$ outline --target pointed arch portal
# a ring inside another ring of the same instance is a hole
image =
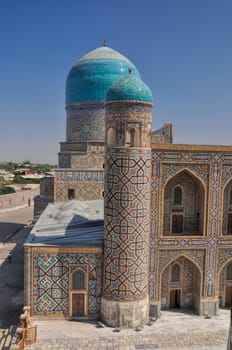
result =
[[[201,273],[197,265],[192,261],[183,255],[178,257],[167,265],[163,270],[161,274],[161,305],[162,309],[177,308],[191,308],[195,309],[199,313],[200,311],[200,299],[201,295],[202,277]]]
[[[232,260],[229,260],[221,270],[219,276],[219,303],[221,307],[232,307]]]
[[[163,227],[163,235],[186,235],[190,236],[195,235],[203,235],[204,229],[205,201],[205,189],[201,181],[189,171],[185,169],[174,176],[169,180],[164,188]]]

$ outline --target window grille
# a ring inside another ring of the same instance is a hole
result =
[[[75,290],[85,290],[86,288],[86,274],[83,270],[79,269],[78,269],[74,271],[72,275],[72,289]]]

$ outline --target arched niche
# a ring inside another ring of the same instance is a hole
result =
[[[177,308],[175,309],[181,308],[186,309],[190,308],[194,309],[200,314],[200,302],[202,286],[202,276],[201,272],[199,268],[193,261],[189,259],[185,256],[179,256],[174,260],[167,265],[162,271],[160,277],[161,282],[160,284],[161,294],[160,292],[161,302],[161,309]]]
[[[133,127],[134,128],[131,128],[127,129],[126,134],[126,146],[129,147],[138,147],[140,146],[139,141],[139,131],[138,129]]]
[[[164,188],[163,213],[163,235],[169,236],[172,235],[182,235],[186,236],[199,235],[203,235],[204,227],[205,203],[205,188],[199,179],[190,172],[186,170],[183,170],[169,180]]]
[[[115,128],[111,127],[110,127],[107,132],[107,146],[111,147],[116,146],[116,132]]]
[[[232,235],[232,180],[230,181],[229,181],[224,190],[223,201],[223,208],[222,227],[222,233],[225,235]]]

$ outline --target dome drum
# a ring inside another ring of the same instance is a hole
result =
[[[78,104],[67,107],[66,138],[67,142],[105,142],[105,107],[103,101],[98,103],[86,104]]]

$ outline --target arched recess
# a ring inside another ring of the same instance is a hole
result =
[[[161,309],[178,308],[190,308],[194,309],[200,314],[200,299],[202,292],[202,272],[199,266],[191,259],[185,255],[182,254],[169,262],[163,269],[160,274],[160,289],[159,297],[161,301]],[[173,274],[175,268],[179,274],[179,278],[173,279]]]
[[[131,128],[127,129],[126,134],[126,146],[129,147],[138,147],[140,146],[139,137],[139,131],[138,129],[133,127],[134,128]]]
[[[232,307],[232,258],[224,264],[220,270],[218,276],[219,276],[218,280],[219,300],[219,306],[222,307]]]
[[[226,185],[224,188],[223,195],[223,207],[222,226],[222,231],[223,235],[232,235],[232,180],[230,180]]]
[[[115,128],[111,127],[110,127],[107,132],[107,146],[111,147],[116,146],[116,132]]]
[[[163,235],[169,236],[174,235],[192,236],[195,235],[203,235],[205,230],[205,196],[206,194],[205,187],[200,179],[191,172],[186,169],[184,169],[175,175],[170,179],[169,179],[164,187],[163,194]]]

